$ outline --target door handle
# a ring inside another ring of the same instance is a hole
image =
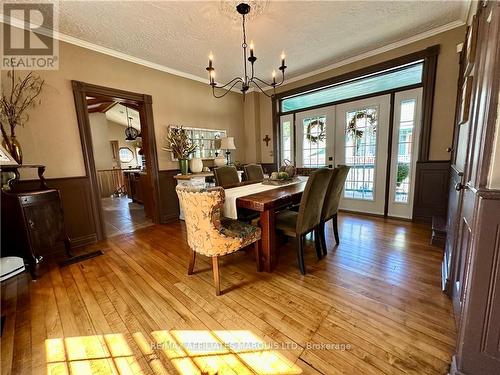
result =
[[[458,191],[462,190],[466,188],[466,185],[463,184],[459,182],[458,181],[455,185],[455,187],[454,187],[456,191]]]
[[[448,147],[447,149],[446,147],[446,152],[450,153],[450,152],[454,151],[454,149],[450,147]]]

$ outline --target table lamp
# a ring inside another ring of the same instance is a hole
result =
[[[221,143],[221,144],[220,148],[226,150],[226,154],[227,162],[228,166],[230,163],[230,153],[232,153],[228,150],[235,150],[236,148],[234,142],[234,137],[225,137],[220,139]]]

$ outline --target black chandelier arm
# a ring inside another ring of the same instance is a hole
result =
[[[262,87],[258,84],[256,80],[252,80],[251,82],[265,95],[270,98],[273,96],[266,93]],[[268,84],[261,80],[256,77],[255,77],[256,79],[266,85]]]
[[[230,82],[236,81],[227,89],[225,89],[225,92],[221,95],[217,95],[215,91],[216,87],[218,89],[222,89],[229,84],[229,83],[221,87],[215,86],[217,85],[212,85],[212,89],[213,95],[215,98],[221,98],[228,94],[232,89],[235,85],[239,83],[238,81],[242,81],[240,77],[239,79],[234,79]]]
[[[213,87],[219,89],[223,89],[227,87],[228,86],[232,85],[229,90],[237,83],[239,82],[244,83],[244,81],[240,78],[242,77],[236,77],[222,86],[218,86],[217,84],[213,83],[209,84]]]

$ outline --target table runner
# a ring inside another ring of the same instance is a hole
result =
[[[237,213],[236,200],[237,198],[269,190],[280,188],[291,185],[303,182],[307,180],[307,177],[303,176],[299,176],[297,181],[284,185],[267,185],[260,183],[253,184],[236,187],[225,190],[224,216],[233,219],[237,219]]]

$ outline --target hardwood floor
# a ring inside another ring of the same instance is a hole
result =
[[[2,315],[6,316],[1,342],[1,374],[46,373],[104,373],[189,374],[224,367],[219,373],[306,374],[446,374],[455,343],[455,332],[451,302],[440,292],[440,272],[441,252],[429,245],[430,229],[425,226],[406,222],[343,214],[338,217],[341,243],[335,250],[331,223],[327,230],[328,255],[321,261],[315,260],[314,241],[309,238],[306,247],[307,276],[301,276],[297,265],[293,240],[281,249],[280,260],[275,273],[256,273],[253,252],[240,252],[221,259],[221,287],[225,294],[219,297],[214,296],[210,259],[197,255],[194,276],[186,275],[189,258],[184,225],[180,223],[148,227],[131,234],[117,236],[93,247],[103,249],[105,255],[63,268],[53,267],[36,282],[23,275],[2,283]],[[200,348],[189,343],[220,343]]]

